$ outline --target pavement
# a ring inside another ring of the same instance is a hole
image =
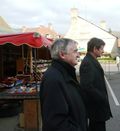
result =
[[[0,118],[0,131],[20,131],[20,130],[16,130],[17,129],[17,125],[18,125],[18,116],[13,116],[13,117]],[[21,131],[22,131],[22,130]]]
[[[0,118],[0,131],[24,131],[24,129],[19,127],[19,115],[14,116],[10,117]],[[41,128],[38,130],[41,131]]]
[[[107,131],[119,131],[120,129],[120,72],[118,72],[114,73],[106,74],[107,79],[109,83],[114,94],[114,95],[110,93],[110,90],[108,90],[110,105],[113,117],[112,119],[111,117],[111,119],[107,121]],[[115,98],[116,96],[116,100]],[[118,100],[118,104],[117,102]]]

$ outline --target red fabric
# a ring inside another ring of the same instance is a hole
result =
[[[50,46],[52,44],[52,40],[51,39],[47,39],[46,37],[39,35],[41,36],[35,36],[35,33],[34,32],[30,32],[30,33],[13,34],[5,35],[0,35],[0,45],[7,44],[5,43],[10,43],[16,46],[19,46],[25,44],[31,47],[35,48],[39,48],[43,46]]]

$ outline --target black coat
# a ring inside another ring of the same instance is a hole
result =
[[[112,116],[108,99],[107,88],[106,90],[106,85],[104,77],[104,72],[101,66],[97,60],[91,55],[88,53],[83,60],[80,67],[80,84],[83,90],[83,96],[88,113],[88,117],[91,119],[98,121],[105,121],[109,119]]]
[[[41,84],[40,91],[41,106],[42,120],[43,125],[42,130],[43,131],[86,131],[86,114],[83,102],[82,101],[79,89],[79,84],[76,78],[75,71],[75,70],[73,67],[66,63],[62,61],[56,60],[54,60],[51,67],[49,67],[47,71],[45,73]]]

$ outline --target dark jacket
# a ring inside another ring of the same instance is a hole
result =
[[[42,120],[43,125],[42,130],[43,131],[86,131],[86,115],[84,105],[82,101],[79,89],[79,84],[76,78],[75,72],[75,68],[64,62],[59,60],[53,60],[52,64],[45,73],[41,84],[40,91],[41,106]]]
[[[104,77],[104,72],[100,64],[92,55],[88,53],[83,60],[80,67],[80,84],[82,88],[83,92],[83,95],[85,103],[88,113],[88,117],[96,121],[105,121],[109,119],[112,116],[108,99],[107,88],[106,90],[106,85]]]

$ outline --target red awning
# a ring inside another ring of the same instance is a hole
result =
[[[52,40],[40,35],[39,33],[31,32],[27,33],[15,34],[1,35],[0,36],[0,45],[3,45],[7,43],[10,43],[16,46],[19,46],[25,44],[31,47],[35,48],[39,48],[43,46],[50,46],[52,44]]]

